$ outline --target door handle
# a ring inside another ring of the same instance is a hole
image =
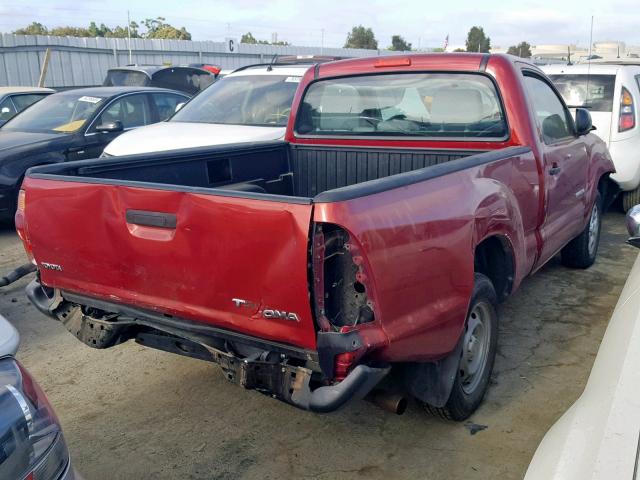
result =
[[[177,218],[175,214],[140,210],[126,210],[126,221],[127,223],[136,225],[170,229],[175,229],[177,224]]]
[[[552,175],[556,175],[561,171],[561,167],[557,165],[555,162],[549,170],[549,174]]]

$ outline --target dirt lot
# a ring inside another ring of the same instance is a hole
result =
[[[76,467],[88,480],[111,479],[278,479],[282,478],[455,479],[521,478],[544,432],[581,393],[609,318],[637,252],[624,244],[624,216],[613,212],[605,218],[600,254],[596,265],[588,271],[571,271],[554,261],[532,278],[501,309],[502,321],[494,383],[483,406],[471,420],[488,428],[473,435],[465,424],[447,423],[427,416],[417,404],[411,404],[404,416],[393,416],[361,400],[330,416],[303,412],[254,392],[245,391],[227,382],[214,365],[144,348],[131,342],[102,352],[82,345],[59,324],[39,314],[22,295],[26,279],[0,291],[0,310],[18,329],[23,337],[19,358],[37,378],[59,413]],[[0,232],[0,266],[4,272],[26,260],[16,237],[9,228]]]

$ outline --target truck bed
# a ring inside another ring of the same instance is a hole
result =
[[[200,148],[180,151],[106,158],[41,167],[32,171],[32,176],[51,175],[57,178],[72,181],[85,181],[90,178],[92,183],[116,183],[134,186],[154,184],[154,188],[168,188],[176,190],[199,191],[203,189],[220,189],[220,195],[260,198],[288,197],[280,200],[306,203],[318,194],[335,189],[438,165],[482,152],[470,150],[420,150],[329,147],[291,145],[283,142],[273,143]]]

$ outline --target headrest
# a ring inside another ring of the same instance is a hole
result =
[[[433,97],[431,113],[431,123],[472,123],[480,121],[483,116],[483,107],[481,95],[479,91],[474,89],[449,87],[436,91]]]

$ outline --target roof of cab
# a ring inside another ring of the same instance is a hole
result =
[[[403,72],[412,71],[483,71],[489,62],[516,63],[524,63],[539,71],[537,66],[525,59],[505,54],[471,53],[431,53],[427,54],[389,55],[365,57],[343,60],[320,64],[316,67],[317,77],[324,77],[379,72],[399,71]]]

